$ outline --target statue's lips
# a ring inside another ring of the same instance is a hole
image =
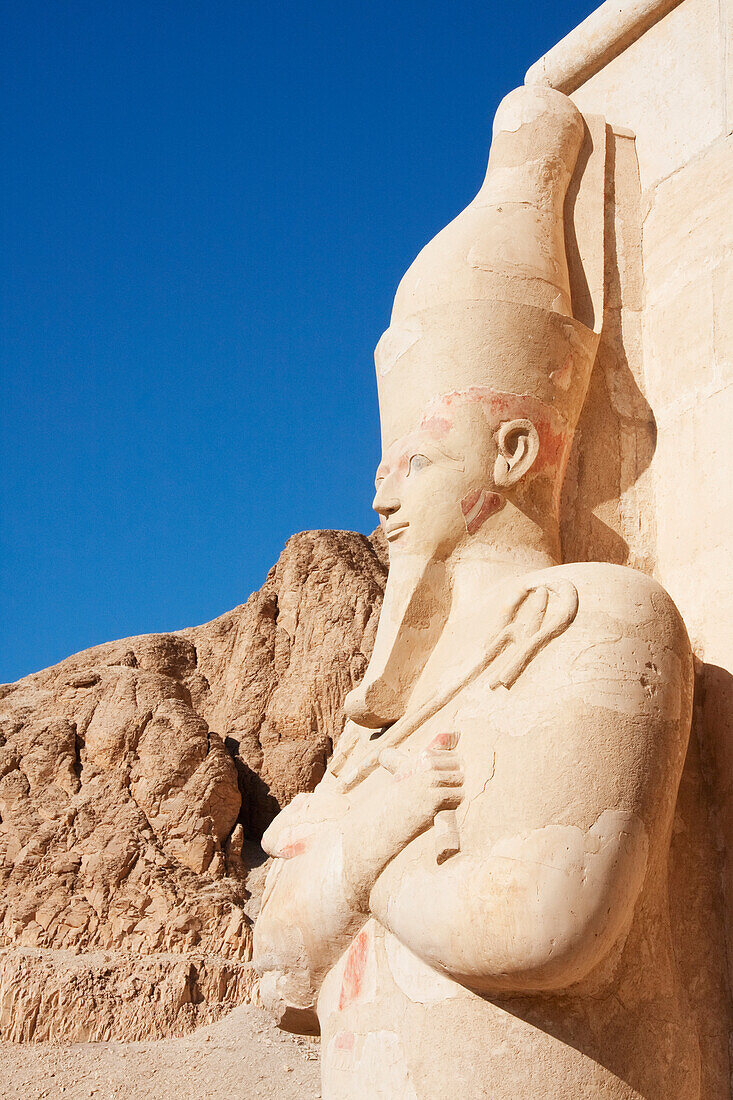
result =
[[[395,538],[409,526],[409,522],[405,522],[393,525],[385,528],[385,537],[389,541]]]

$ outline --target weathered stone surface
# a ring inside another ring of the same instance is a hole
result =
[[[362,673],[370,652],[386,573],[379,542],[348,532],[308,532],[293,536],[262,588],[240,607],[206,625],[172,634],[143,636],[98,646],[0,690],[0,947],[0,1036],[12,1038],[138,1038],[178,1033],[208,1020],[251,994],[251,907],[261,878],[259,836],[276,812],[299,791],[314,788],[343,721],[342,698]]]
[[[98,1042],[121,1037],[127,1041],[181,1035],[220,1017],[224,1011],[251,1000],[255,984],[253,969],[248,964],[234,960],[185,954],[140,956],[103,953],[80,954],[70,951],[52,951],[36,948],[18,948],[0,951],[0,1027],[5,1041],[50,1040],[73,1042]]]
[[[323,775],[327,758],[343,727],[343,697],[362,676],[372,648],[387,570],[386,546],[380,532],[369,539],[346,532],[295,535],[262,589],[244,606],[206,625],[182,633],[195,644],[198,659],[196,684],[192,687],[197,709],[213,729],[220,730],[236,760],[243,797],[241,818],[246,839],[258,840],[280,806],[301,790],[311,790]]]

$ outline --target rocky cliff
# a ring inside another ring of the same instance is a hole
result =
[[[253,996],[254,978],[249,964],[252,920],[264,871],[259,839],[278,808],[319,780],[343,723],[342,699],[363,673],[371,651],[386,577],[386,558],[380,537],[322,530],[293,536],[261,589],[243,605],[205,625],[169,634],[147,635],[95,647],[0,690],[0,1039],[131,1039],[183,1034]]]

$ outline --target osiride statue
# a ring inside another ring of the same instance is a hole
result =
[[[574,432],[586,395],[602,322],[602,280],[589,276],[582,295],[583,263],[602,272],[604,125],[584,118],[566,96],[550,88],[524,88],[511,93],[498,108],[486,181],[470,205],[419,254],[399,285],[390,324],[375,350],[383,445],[374,501],[390,548],[390,572],[374,651],[364,679],[347,697],[348,720],[325,777],[312,794],[298,796],[273,822],[263,841],[274,860],[254,935],[262,998],[285,1029],[322,1033],[323,1100],[478,1100],[632,1100],[699,1100],[698,1047],[678,982],[670,937],[665,878],[672,817],[690,726],[693,663],[686,632],[672,601],[655,581],[633,570],[603,563],[561,564],[558,524],[561,487]],[[568,267],[568,240],[578,244],[574,277]]]

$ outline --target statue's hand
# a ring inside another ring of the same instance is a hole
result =
[[[395,813],[402,826],[405,844],[433,824],[440,811],[456,809],[462,801],[464,776],[460,757],[455,750],[459,735],[453,733],[439,734],[427,748],[416,755],[409,755],[394,749],[386,749],[379,755],[379,764],[394,775],[394,787],[390,794],[395,807]]]

